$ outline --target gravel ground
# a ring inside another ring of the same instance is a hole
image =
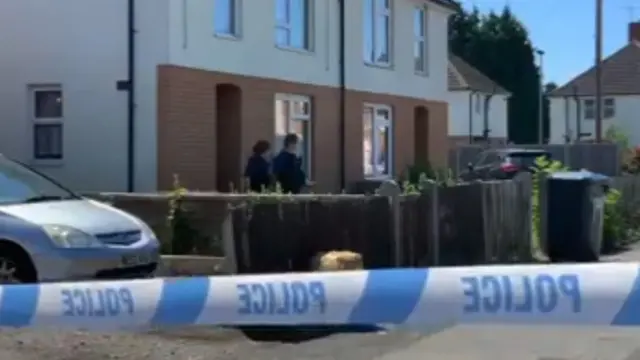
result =
[[[419,359],[462,360],[640,360],[640,331],[608,328],[512,327],[483,326],[479,327],[457,327],[429,336],[399,332],[384,334],[360,334],[336,335],[299,344],[257,343],[248,340],[235,331],[204,329],[176,330],[143,334],[91,334],[80,332],[5,331],[0,334],[0,360],[93,360],[112,359],[143,360],[280,360],[408,360]]]

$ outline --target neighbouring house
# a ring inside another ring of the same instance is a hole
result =
[[[428,160],[437,165],[446,166],[448,145],[447,38],[448,17],[456,10],[451,0],[340,0],[212,0],[190,1],[156,0],[68,0],[60,1],[23,0],[0,2],[1,94],[0,151],[58,179],[79,191],[156,191],[170,188],[175,174],[189,189],[225,191],[239,183],[244,163],[255,140],[273,140],[277,148],[284,133],[295,132],[303,139],[302,160],[317,185],[315,191],[337,191],[354,181],[395,176],[416,161]]]
[[[628,43],[623,47],[604,60],[601,66],[602,78],[602,135],[606,134],[607,129],[614,125],[627,134],[632,145],[640,145],[640,22],[633,22],[628,25]],[[596,127],[595,123],[596,113],[596,68],[592,67],[560,87],[549,93],[550,103],[550,143],[558,144],[579,141],[592,141],[596,135]]]
[[[448,72],[449,100],[449,134],[450,146],[454,147],[459,145],[478,144],[505,145],[508,141],[508,118],[507,107],[510,93],[478,70],[457,56],[450,54]]]

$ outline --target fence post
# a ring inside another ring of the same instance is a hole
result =
[[[430,225],[432,244],[433,244],[432,251],[432,265],[437,267],[440,263],[440,234],[439,193],[439,186],[437,182],[431,179],[424,178],[420,180],[419,186],[425,194],[429,194],[431,201],[430,208],[431,206],[430,212],[431,220],[430,218],[431,227]]]
[[[392,226],[392,238],[394,246],[394,259],[396,267],[402,267],[404,258],[404,249],[401,228],[401,218],[400,197],[402,192],[398,184],[393,180],[387,180],[382,183],[378,190],[378,194],[384,196],[388,197],[390,206]]]
[[[223,272],[227,274],[237,274],[238,272],[237,258],[234,235],[233,225],[232,210],[230,204],[227,204],[227,209],[224,220],[222,221],[221,230],[224,253]]]

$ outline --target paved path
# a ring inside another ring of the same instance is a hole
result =
[[[0,360],[116,360],[365,360],[401,360],[424,359],[453,360],[640,360],[640,329],[548,327],[458,326],[431,335],[417,334],[396,331],[385,334],[362,334],[336,335],[299,344],[258,343],[248,340],[237,331],[202,328],[179,329],[131,334],[101,334],[77,332],[12,331],[8,330],[0,331]],[[630,251],[603,259],[607,261],[640,261],[640,245]]]

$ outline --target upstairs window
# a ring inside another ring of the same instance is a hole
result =
[[[369,64],[383,66],[391,66],[391,15],[392,11],[391,6],[391,0],[364,0],[364,11],[363,15],[364,33],[364,61]]]
[[[236,38],[240,36],[240,0],[215,0],[214,7],[214,26],[215,34],[221,36],[233,37]]]
[[[275,14],[276,23],[275,36],[275,42],[278,47],[301,50],[311,51],[312,17],[311,5],[314,0],[275,0],[276,5]]]

